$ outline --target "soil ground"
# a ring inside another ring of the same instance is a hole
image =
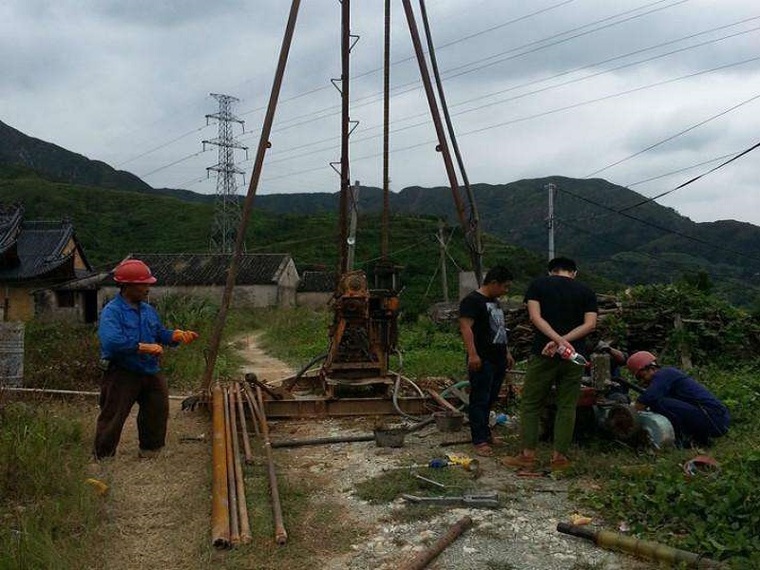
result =
[[[501,505],[496,509],[458,508],[439,509],[430,517],[419,519],[402,516],[408,506],[401,500],[375,506],[357,498],[355,485],[390,470],[449,452],[471,453],[468,444],[443,448],[439,445],[444,438],[466,438],[467,433],[441,434],[434,426],[407,436],[404,448],[379,448],[372,442],[349,443],[275,450],[278,477],[295,480],[306,478],[316,481],[318,490],[307,500],[317,509],[328,503],[341,519],[333,521],[336,527],[350,529],[340,554],[317,549],[303,568],[321,566],[324,570],[395,569],[435,541],[465,514],[473,519],[474,526],[444,551],[428,568],[435,570],[558,570],[562,569],[639,570],[655,567],[630,557],[602,550],[588,542],[558,533],[555,525],[577,511],[567,498],[567,480],[521,478],[501,466],[496,458],[481,458],[482,475],[476,482],[478,492],[498,491]],[[177,570],[215,568],[256,568],[255,553],[262,546],[250,545],[251,556],[243,557],[214,552],[210,546],[210,421],[206,413],[182,411],[178,400],[172,400],[167,446],[160,458],[138,459],[135,414],[127,421],[117,457],[94,466],[97,475],[111,486],[106,518],[110,537],[101,567],[111,570],[146,569]],[[373,430],[370,419],[271,421],[271,440],[366,434]],[[260,380],[270,382],[293,373],[290,367],[260,350],[256,335],[248,335],[237,343],[249,363],[243,372],[255,372]],[[322,530],[308,525],[289,529],[287,511],[284,520],[294,543],[314,544]],[[282,550],[283,564],[277,567],[298,570],[289,560],[286,546]],[[316,540],[302,540],[304,532],[314,535]]]

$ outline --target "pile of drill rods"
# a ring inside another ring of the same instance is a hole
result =
[[[245,404],[247,403],[256,436],[262,436],[266,456],[275,530],[275,539],[278,544],[285,544],[287,537],[283,522],[276,476],[269,437],[269,432],[261,390],[257,387],[256,394],[247,383],[236,382],[223,386],[217,383],[212,390],[212,446],[213,475],[212,486],[212,545],[222,548],[250,543],[252,539],[248,515],[241,456],[240,438],[242,438],[242,449],[246,464],[251,464],[253,460],[248,430],[246,424]]]

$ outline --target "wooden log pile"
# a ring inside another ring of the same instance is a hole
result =
[[[587,340],[587,349],[591,350],[599,340],[603,340],[626,351],[648,350],[661,357],[670,364],[688,367],[693,363],[699,365],[718,355],[739,359],[746,358],[760,345],[760,319],[746,315],[728,314],[723,309],[700,306],[691,307],[689,303],[682,303],[680,307],[673,304],[655,299],[641,300],[626,292],[620,296],[598,294],[599,317],[597,329]],[[517,361],[526,360],[530,355],[534,334],[525,306],[506,305],[505,316],[509,334],[510,350]],[[431,319],[442,325],[455,323],[458,316],[456,303],[437,304],[429,313]],[[453,326],[452,334],[457,334]]]

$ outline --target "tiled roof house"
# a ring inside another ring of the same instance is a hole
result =
[[[95,320],[97,312],[97,299],[93,295],[72,289],[56,292],[56,286],[90,276],[93,271],[76,236],[73,225],[70,220],[52,221],[32,221],[24,219],[24,210],[22,206],[0,207],[0,277],[1,321],[28,321],[35,317],[58,316],[87,321]]]
[[[149,267],[157,281],[151,288],[153,298],[168,293],[188,294],[220,299],[225,285],[232,254],[194,253],[161,254],[156,253],[134,253],[127,257],[143,260]],[[232,302],[233,306],[259,307],[274,306],[287,307],[295,305],[295,296],[299,278],[294,262],[289,254],[252,254],[244,253],[241,258],[237,273]],[[115,294],[116,283],[111,280],[103,282],[103,300]]]
[[[336,286],[336,274],[334,271],[318,270],[305,270],[302,273],[296,294],[296,301],[298,306],[306,306],[314,308],[323,308],[328,305],[335,292]]]

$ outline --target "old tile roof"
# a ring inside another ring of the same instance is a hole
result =
[[[334,292],[336,287],[336,273],[329,271],[312,271],[308,270],[302,272],[301,279],[297,288],[297,292]]]
[[[0,253],[4,262],[0,265],[0,282],[43,280],[67,280],[87,274],[91,270],[76,239],[72,223],[68,220],[56,221],[31,221],[23,220],[23,208],[18,208],[15,213],[4,216],[0,213],[0,244],[4,245]],[[88,269],[83,272],[74,269],[75,251],[66,253],[65,249],[73,238]]]
[[[150,267],[153,274],[157,279],[156,286],[189,285],[225,285],[232,254],[192,253],[162,254],[134,253],[130,257],[142,260]],[[290,259],[289,254],[242,254],[236,278],[236,285],[276,284]]]
[[[23,206],[15,206],[5,207],[0,206],[0,256],[8,256],[10,262],[16,258],[17,253],[14,249],[23,218]],[[4,261],[0,258],[0,266]]]

